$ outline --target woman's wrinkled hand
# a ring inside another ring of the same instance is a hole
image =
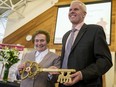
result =
[[[20,64],[18,67],[18,71],[22,71],[24,69],[25,65],[26,64]]]

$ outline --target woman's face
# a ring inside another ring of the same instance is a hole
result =
[[[39,52],[43,51],[47,49],[47,45],[46,36],[43,34],[38,34],[37,36],[36,34],[34,41],[34,45]]]

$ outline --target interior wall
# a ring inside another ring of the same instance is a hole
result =
[[[114,78],[116,74],[114,73],[116,73],[115,70],[116,66],[115,68],[116,61],[115,63],[116,60],[115,55],[116,57],[115,52],[111,52],[112,56],[112,59],[113,65],[109,71],[105,74],[105,86],[103,87],[114,87],[115,84],[116,86],[115,82],[116,84],[115,79],[116,78]]]
[[[30,34],[31,35],[37,30],[41,29],[45,30],[49,32],[51,36],[51,40],[49,46],[52,49],[56,49],[56,51],[59,55],[61,50],[61,45],[58,45],[57,43],[57,45],[53,43],[54,37],[55,27],[56,21],[57,11],[58,5],[69,4],[70,1],[68,0],[61,0],[61,1],[59,0],[59,1],[56,6],[53,7],[43,13],[32,20],[23,26],[13,33],[8,36],[9,37],[4,38],[3,43],[12,44],[19,44],[23,45],[27,48],[29,48],[33,47],[33,45],[31,41],[26,41],[26,36]],[[116,4],[116,0],[112,0],[112,22],[111,37],[111,42],[110,47],[109,45],[111,51],[116,51],[116,28],[115,30],[116,26],[116,10],[115,6]],[[96,1],[94,0],[82,0],[86,2],[92,1]]]
[[[18,9],[17,10],[18,13],[14,12],[8,16],[8,21],[5,31],[6,29],[4,37],[6,37],[18,29],[22,26],[24,25],[36,17],[44,12],[50,8],[57,2],[59,1],[57,0],[34,0],[32,1],[27,1],[27,3]],[[22,15],[17,14],[19,13]]]

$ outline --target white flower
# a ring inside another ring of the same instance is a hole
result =
[[[0,52],[0,61],[1,61],[5,64],[10,65],[10,66],[18,62],[19,60],[18,55],[19,57],[19,51],[14,48],[11,48],[11,49],[7,47],[3,48]]]

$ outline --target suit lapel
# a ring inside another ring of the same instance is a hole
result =
[[[43,60],[38,64],[42,67],[46,67],[45,66],[48,62],[50,59],[49,57],[51,53],[50,51],[44,56]]]
[[[68,31],[64,39],[62,40],[64,40],[63,43],[65,46],[66,44],[66,42],[71,31],[72,30]]]
[[[78,43],[79,41],[82,37],[86,31],[87,29],[87,25],[85,23],[80,30],[77,36],[76,37],[75,41],[72,47],[72,49],[75,48],[75,47]]]
[[[62,51],[65,52],[65,48],[66,42],[71,31],[71,30],[67,32],[64,37],[62,43],[63,46]]]

